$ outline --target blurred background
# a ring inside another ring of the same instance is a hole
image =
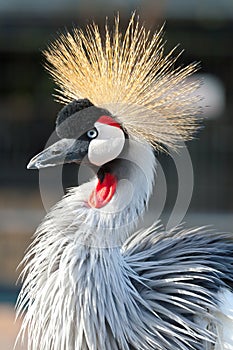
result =
[[[125,27],[132,11],[136,9],[142,20],[148,28],[155,29],[166,21],[166,52],[180,42],[185,51],[179,62],[186,64],[196,61],[201,62],[202,92],[205,97],[203,104],[204,108],[205,126],[195,141],[188,144],[194,170],[194,191],[188,213],[184,220],[189,227],[198,225],[209,224],[224,231],[233,231],[233,50],[233,0],[163,0],[52,0],[48,1],[12,0],[0,0],[0,226],[0,342],[2,350],[12,350],[19,323],[14,323],[14,305],[20,285],[15,284],[20,271],[16,269],[26,248],[30,243],[33,232],[45,214],[39,191],[39,172],[26,170],[26,165],[32,156],[43,149],[54,128],[55,117],[61,106],[53,101],[54,83],[43,68],[44,57],[41,53],[54,38],[66,28],[70,29],[74,26],[82,27],[93,20],[103,24],[106,16],[113,17],[119,10],[121,17],[121,25]],[[167,197],[164,214],[169,216],[177,196],[177,176],[174,162],[167,156],[159,155],[159,159],[166,177],[167,185]],[[75,185],[77,174],[71,165],[65,168],[63,176],[64,187]]]

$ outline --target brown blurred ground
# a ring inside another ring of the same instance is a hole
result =
[[[20,327],[20,321],[15,321],[15,312],[13,306],[9,304],[0,304],[0,349],[3,350],[13,350],[15,341],[16,338]],[[23,346],[20,345],[16,346],[15,350],[26,350],[26,346]]]
[[[21,268],[17,268],[24,255],[25,251],[31,242],[31,238],[35,230],[45,213],[42,206],[40,196],[34,192],[20,191],[15,189],[7,190],[1,189],[0,192],[0,267],[0,285],[9,286],[13,289],[20,274]]]

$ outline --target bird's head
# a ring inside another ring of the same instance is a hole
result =
[[[125,33],[121,32],[119,15],[115,19],[114,25],[111,30],[106,22],[105,32],[101,33],[99,27],[94,23],[83,30],[79,28],[74,29],[72,33],[65,33],[52,43],[44,53],[46,60],[45,66],[54,79],[57,86],[56,98],[63,103],[69,104],[60,111],[57,120],[57,133],[62,140],[46,152],[47,161],[37,158],[37,167],[48,166],[50,157],[49,152],[56,153],[56,158],[52,157],[52,165],[58,160],[60,150],[62,158],[66,154],[65,161],[74,161],[73,156],[87,152],[90,163],[100,165],[116,157],[121,151],[125,139],[123,129],[130,136],[140,141],[148,143],[157,150],[177,150],[184,141],[190,140],[198,128],[200,118],[199,99],[196,92],[200,82],[187,79],[198,69],[198,63],[193,63],[187,66],[174,67],[180,54],[175,54],[175,48],[166,54],[164,54],[163,27],[153,34],[140,24],[134,12]]]
[[[198,65],[194,63],[184,67],[173,68],[179,54],[174,56],[174,50],[164,55],[163,30],[159,30],[152,35],[144,26],[139,26],[139,21],[133,13],[125,33],[121,33],[119,15],[115,19],[114,29],[110,30],[106,24],[103,36],[96,24],[87,26],[86,30],[76,29],[72,32],[60,36],[44,53],[47,59],[46,68],[50,72],[59,88],[57,98],[62,102],[68,103],[58,114],[56,129],[57,134],[62,139],[32,159],[28,166],[30,168],[40,168],[67,162],[78,162],[87,154],[90,163],[100,166],[116,158],[121,152],[124,146],[126,133],[139,141],[145,141],[158,150],[176,150],[182,142],[191,139],[198,126],[198,119],[199,109],[195,92],[198,87],[198,82],[190,82],[187,78],[198,69]]]
[[[98,167],[103,165],[118,157],[124,148],[126,138],[126,134],[117,120],[111,116],[111,113],[105,109],[96,107],[87,99],[82,99],[73,101],[64,107],[58,114],[56,122],[56,132],[60,139],[37,155],[29,162],[28,169],[38,169],[73,162],[80,163],[86,155],[89,163]]]

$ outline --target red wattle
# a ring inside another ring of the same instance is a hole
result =
[[[116,190],[117,182],[117,180],[115,176],[109,173],[106,173],[102,183],[99,179],[96,187],[92,192],[89,198],[88,203],[91,207],[96,208],[100,208],[104,206],[108,203],[109,203],[113,196]]]

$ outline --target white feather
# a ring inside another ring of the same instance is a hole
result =
[[[226,289],[222,289],[218,294],[219,304],[219,312],[216,313],[216,317],[219,322],[217,326],[218,339],[215,348],[215,350],[233,350],[233,294],[230,290]]]

